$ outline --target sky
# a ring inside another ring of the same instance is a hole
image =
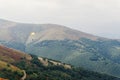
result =
[[[28,23],[35,23],[39,24],[50,23],[58,24],[62,25],[79,30],[85,32],[100,36],[106,37],[109,38],[113,38],[120,39],[120,0],[0,0],[0,19],[5,19],[17,22]]]

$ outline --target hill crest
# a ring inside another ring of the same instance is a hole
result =
[[[77,30],[66,27],[61,25],[53,24],[32,24],[18,23],[4,20],[0,20],[0,40],[14,41],[19,42],[21,41],[22,42],[27,44],[32,42],[34,42],[32,41],[37,42],[45,40],[62,40],[67,39],[74,40],[78,40],[82,38],[87,38],[93,40],[102,39],[106,39],[101,37],[100,37],[92,35],[92,34],[85,33]],[[31,33],[34,33],[34,35],[31,35]]]

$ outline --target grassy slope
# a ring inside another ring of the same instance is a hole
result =
[[[17,67],[10,64],[3,61],[0,61],[0,69],[4,69],[3,68],[12,70],[13,71],[17,71],[21,72],[21,70]]]
[[[28,57],[20,59],[18,56],[18,55],[22,57],[24,54],[24,53],[11,49],[1,46],[0,45],[0,49],[1,53],[0,54],[5,54],[1,56],[5,56],[9,57],[8,56],[14,60],[16,60],[12,62],[12,65],[10,64],[11,62],[4,62],[4,59],[0,59],[1,60],[0,63],[0,71],[3,73],[0,73],[0,77],[7,78],[11,80],[20,80],[20,79],[22,76],[21,69],[26,71],[27,75],[27,79],[25,80],[46,80],[47,78],[51,80],[78,80],[82,79],[80,80],[97,80],[95,79],[100,80],[104,80],[102,79],[109,80],[119,80],[119,79],[114,77],[103,74],[101,74],[85,70],[81,68],[65,69],[64,67],[60,66],[56,66],[52,64],[49,61],[49,65],[46,67],[47,66],[43,66],[43,64],[39,61],[37,56],[31,55],[30,59],[28,59]],[[18,59],[17,59],[9,54],[13,54],[13,55],[18,57]]]
[[[97,71],[103,73],[105,73],[119,77],[120,77],[120,70],[119,57],[120,48],[119,50],[120,45],[119,45],[120,43],[116,41],[102,41],[104,42],[95,41],[84,39],[85,40],[75,41],[66,40],[62,41],[48,41],[44,41],[40,43],[34,44],[34,43],[27,46],[26,51],[27,52],[35,54],[41,56],[53,59],[59,60],[63,62],[65,62],[71,64],[75,66],[81,66],[87,69]],[[117,47],[114,47],[115,46]]]
[[[0,77],[5,78],[9,78],[7,79],[14,80],[12,79],[17,80],[18,80],[22,77],[23,73],[23,72],[20,68],[13,65],[15,63],[20,61],[25,58],[28,60],[32,58],[28,55],[19,51],[15,50],[2,46],[0,46],[0,72],[3,72],[1,73],[0,73]]]
[[[0,46],[0,60],[5,61],[10,63],[18,61],[22,59],[22,58],[26,58],[30,59],[30,56],[22,52],[9,48],[2,46]]]
[[[71,29],[64,26],[53,24],[23,24],[23,23],[5,22],[4,21],[0,23],[0,40],[14,41],[23,43],[27,43],[27,44],[31,42],[31,38],[35,40],[36,41],[51,40],[65,40],[63,39],[78,40],[80,38],[85,37],[89,39],[95,40],[101,37],[94,36],[90,34],[85,33],[80,31]],[[32,33],[30,32],[35,32],[35,35],[33,36],[29,35]],[[5,24],[2,24],[3,23]]]
[[[94,72],[85,70],[81,68],[79,68],[65,69],[65,68],[61,66],[57,66],[56,64],[56,66],[50,63],[49,64],[48,66],[43,66],[37,58],[37,56],[32,55],[32,59],[33,58],[30,62],[27,61],[26,63],[26,60],[24,60],[16,64],[16,65],[25,70],[26,70],[26,71],[28,75],[26,80],[47,80],[45,79],[52,80],[119,80],[119,79],[114,77],[103,74],[101,74]]]
[[[1,71],[0,76],[2,78],[4,78],[12,80],[12,79],[17,80],[19,80],[23,74],[22,70],[19,68],[13,65],[12,65],[9,63],[2,61],[0,61],[0,73]]]

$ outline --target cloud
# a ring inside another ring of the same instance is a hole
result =
[[[120,32],[119,34],[120,18],[120,0],[0,0],[0,18],[11,20],[19,22],[40,23],[53,23],[65,25],[69,27],[81,30],[85,32],[107,37],[114,37],[113,35],[119,36],[114,38],[119,38]]]

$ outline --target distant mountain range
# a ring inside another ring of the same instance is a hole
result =
[[[118,77],[120,77],[120,43],[118,40],[114,40],[96,36],[86,33],[76,30],[71,29],[67,27],[55,24],[34,24],[18,23],[4,20],[0,20],[0,43],[5,46],[19,50],[32,54],[44,57],[61,61],[72,65],[78,67],[83,67],[86,69],[99,72],[104,73]]]

